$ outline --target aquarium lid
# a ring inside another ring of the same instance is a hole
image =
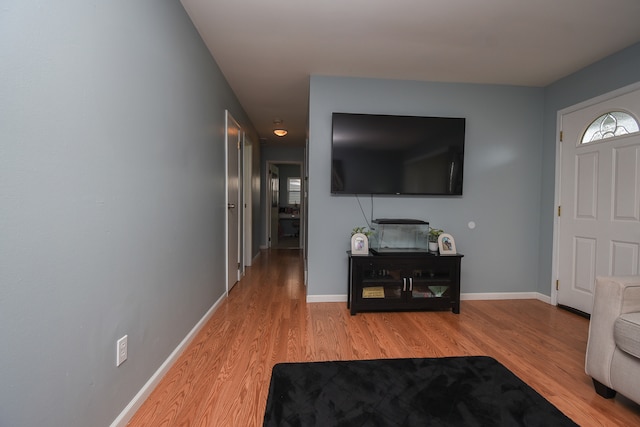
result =
[[[389,219],[383,218],[381,219],[376,219],[372,221],[373,223],[380,224],[427,224],[429,223],[421,220],[413,219]]]

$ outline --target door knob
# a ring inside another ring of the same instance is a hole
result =
[[[236,205],[232,203],[228,203],[228,209],[233,209],[237,206]]]

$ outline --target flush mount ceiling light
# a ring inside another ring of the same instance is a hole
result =
[[[274,130],[273,131],[275,135],[279,137],[284,137],[289,132],[281,126],[282,124],[282,120],[278,119],[274,119],[274,123],[276,126]]]

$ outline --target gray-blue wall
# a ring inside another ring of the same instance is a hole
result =
[[[179,2],[169,0],[2,2],[0,17],[0,426],[104,426],[110,424],[202,317],[225,292],[225,180],[224,121],[226,108],[248,130],[252,126]],[[116,340],[128,333],[129,359],[119,368],[115,367]]]
[[[347,284],[346,251],[349,247],[350,232],[353,227],[367,225],[355,196],[331,196],[330,188],[331,112],[346,112],[463,117],[467,118],[463,197],[374,197],[374,218],[413,218],[429,221],[433,227],[444,229],[455,237],[458,251],[466,255],[462,263],[462,293],[536,291],[538,278],[538,236],[541,175],[541,144],[543,120],[543,89],[507,86],[439,83],[352,78],[312,76],[310,84],[309,159],[309,184],[308,295],[345,295]],[[370,215],[371,199],[362,195],[361,200],[366,216]],[[477,226],[472,230],[466,225],[473,220]]]
[[[331,196],[329,187],[331,115],[332,111],[388,114],[461,116],[467,118],[467,139],[465,158],[464,196],[457,198],[425,197],[374,197],[374,218],[395,217],[424,219],[454,235],[458,251],[465,254],[462,264],[462,293],[537,292],[547,296],[551,295],[555,181],[556,121],[558,110],[636,82],[640,79],[640,44],[636,44],[544,88],[382,80],[373,79],[312,76],[310,85],[309,152],[309,184],[308,295],[331,298],[346,295],[347,268],[344,251],[349,247],[348,238],[352,227],[367,225],[354,196]],[[370,215],[371,201],[368,196],[360,196],[366,216]],[[467,227],[469,221],[477,222],[474,231]]]

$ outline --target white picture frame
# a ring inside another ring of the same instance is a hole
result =
[[[351,238],[351,255],[369,255],[369,248],[368,239],[366,235],[362,233],[354,233]]]
[[[454,238],[450,234],[446,233],[441,233],[438,238],[438,246],[440,255],[454,255],[457,253]]]

